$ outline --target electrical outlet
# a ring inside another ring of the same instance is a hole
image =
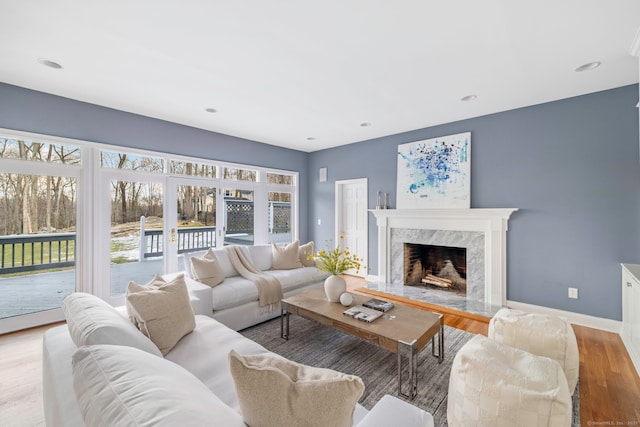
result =
[[[321,225],[321,220],[322,219],[318,218],[317,223],[319,225]]]
[[[578,297],[578,289],[576,288],[568,288],[568,297],[573,299],[577,299]]]

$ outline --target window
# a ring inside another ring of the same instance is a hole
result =
[[[17,139],[0,137],[0,158],[15,159],[53,163],[59,163],[71,165],[79,164],[81,159],[81,152],[79,148],[73,146],[32,141],[25,139]]]
[[[270,184],[274,184],[293,185],[293,177],[294,176],[285,174],[267,173],[267,183]]]
[[[272,242],[289,242],[297,237],[297,173],[168,154],[2,130],[0,137],[0,321],[27,313],[29,326],[61,320],[60,303],[67,294],[76,290],[94,293],[114,305],[123,303],[123,293],[129,280],[146,283],[153,275],[184,270],[183,254],[230,244],[250,245]],[[54,275],[36,282],[31,275],[35,273]],[[24,292],[5,292],[11,287]]]
[[[203,177],[216,178],[217,174],[217,166],[203,163],[190,162],[174,160],[170,160],[170,173],[177,175],[182,175]]]
[[[292,214],[291,203],[292,197],[291,193],[285,192],[268,192],[268,222],[269,230],[268,239],[269,243],[287,243],[292,241]]]
[[[257,182],[258,174],[256,170],[236,168],[232,167],[225,167],[223,170],[223,174],[222,178],[226,180],[242,181],[251,182]]]
[[[149,172],[163,173],[165,169],[164,167],[165,163],[164,159],[156,157],[146,156],[123,152],[103,151],[100,152],[101,158],[101,164],[102,168],[132,170],[136,171]]]
[[[78,146],[21,138],[0,136],[0,251],[0,320],[19,317],[28,319],[23,326],[32,326],[52,321],[52,312],[60,309],[62,299],[76,289],[76,265],[83,254],[77,250],[77,206],[82,197],[78,192],[78,183],[81,172],[81,150]]]

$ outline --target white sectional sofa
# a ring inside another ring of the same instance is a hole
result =
[[[49,329],[44,335],[43,348],[43,387],[45,419],[47,427],[105,426],[154,426],[158,427],[179,425],[218,426],[244,426],[229,366],[228,354],[232,350],[245,355],[274,354],[210,317],[197,315],[195,329],[186,335],[163,357],[153,343],[137,329],[125,315],[95,297],[82,293],[70,309],[65,308],[68,324]],[[353,417],[353,426],[368,427],[395,425],[410,426],[434,426],[431,415],[406,402],[390,396],[384,396],[370,412],[357,403]]]
[[[190,264],[190,257],[201,257],[206,251],[195,252],[184,255],[185,271],[163,276],[168,280],[179,274],[185,274],[195,313],[210,316],[236,331],[271,319],[280,315],[280,309],[279,304],[272,312],[262,313],[258,304],[258,292],[256,286],[249,280],[242,277],[231,263],[225,249],[214,249],[213,251],[224,272],[224,281],[213,288],[209,286],[192,279]],[[305,266],[298,268],[283,270],[276,270],[272,269],[273,258],[271,245],[237,246],[248,255],[256,268],[274,276],[279,280],[282,286],[284,297],[288,297],[317,286],[322,286],[328,274],[320,271],[315,266]]]

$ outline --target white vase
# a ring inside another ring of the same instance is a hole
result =
[[[324,287],[326,296],[328,301],[333,302],[340,302],[340,297],[346,290],[346,281],[341,277],[337,275],[330,275],[325,281]]]

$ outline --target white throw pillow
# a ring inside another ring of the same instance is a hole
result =
[[[211,287],[214,287],[223,282],[225,278],[224,273],[216,256],[213,250],[209,249],[202,257],[190,257],[192,277],[195,280],[205,284]]]
[[[62,307],[72,339],[77,347],[86,345],[109,344],[134,347],[159,357],[163,356],[156,345],[145,336],[124,316],[107,303],[96,296],[85,293],[76,292],[65,297],[62,303]]]
[[[287,245],[282,247],[272,244],[272,255],[273,253],[272,268],[275,270],[286,270],[299,268],[303,267],[299,257],[299,243],[297,240]]]
[[[241,356],[232,349],[229,358],[231,372],[244,421],[251,427],[292,426],[322,427],[326,426],[339,427],[350,427],[353,423],[353,416],[356,404],[364,392],[364,384],[359,377],[327,369],[311,367],[296,363],[275,355],[266,354]]]
[[[314,243],[315,242],[311,241],[306,244],[299,246],[299,259],[303,266],[308,267],[315,267],[316,265],[315,261],[312,257],[314,253]]]
[[[246,427],[240,415],[227,406],[197,378],[181,366],[162,358],[154,357],[136,349],[105,345],[80,347],[73,356],[72,369],[74,390],[85,425],[89,427],[108,426],[126,427],[131,426],[165,427],[184,426],[215,426]]]
[[[133,287],[127,295],[127,299],[132,307],[133,313],[140,327],[140,331],[155,343],[163,355],[167,354],[183,336],[191,332],[195,327],[195,316],[191,306],[188,292],[183,274],[169,282],[156,288]]]

